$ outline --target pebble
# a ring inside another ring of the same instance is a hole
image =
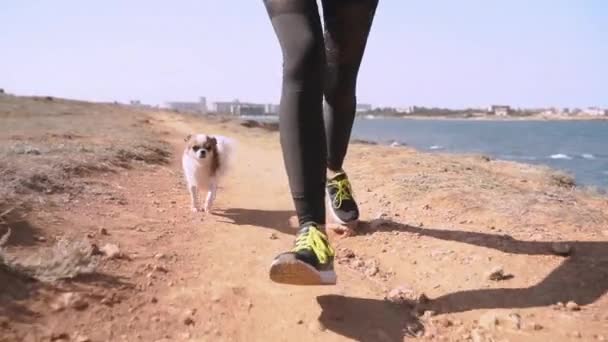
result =
[[[567,302],[565,307],[570,311],[580,311],[581,309],[579,305],[575,302],[574,301],[570,301],[568,302]]]
[[[102,228],[99,229],[99,234],[102,235],[109,235],[107,229],[102,227]]]
[[[273,232],[274,233],[271,233],[269,237],[271,241],[272,240],[277,240],[278,238],[277,234]]]
[[[192,317],[188,316],[189,317],[184,318],[183,323],[188,326],[192,325],[196,324],[195,323]]]
[[[365,274],[369,277],[371,277],[377,274],[379,271],[378,267],[374,265],[371,265],[366,269]]]
[[[569,244],[565,243],[554,243],[551,245],[551,249],[554,254],[561,256],[569,256],[572,252],[572,248]]]
[[[52,333],[50,337],[51,342],[52,341],[65,340],[69,340],[69,336],[67,333],[63,332],[61,333]]]
[[[83,297],[83,296],[78,293],[72,292],[67,292],[58,296],[55,302],[51,304],[52,309],[56,311],[65,310],[63,309],[72,308],[80,311],[85,309],[88,307],[88,303]]]
[[[100,248],[100,250],[108,259],[121,258],[122,254],[119,247],[115,244],[107,243],[109,244],[107,244]]]
[[[45,242],[48,240],[43,236],[36,236],[35,240],[36,239],[39,242]]]
[[[158,260],[163,259],[167,258],[165,257],[167,256],[163,253],[158,253],[156,254],[155,254],[154,258]]]

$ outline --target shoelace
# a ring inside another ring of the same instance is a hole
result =
[[[306,230],[298,235],[296,239],[294,250],[292,251],[296,252],[307,249],[312,249],[321,264],[324,264],[328,262],[329,258],[334,256],[333,248],[328,244],[326,235],[313,226],[309,226]]]
[[[336,180],[332,181],[327,185],[337,188],[337,191],[333,200],[333,204],[334,208],[340,208],[344,200],[353,200],[352,189],[349,180],[346,178],[341,180],[337,181]]]

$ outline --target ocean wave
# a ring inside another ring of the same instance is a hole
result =
[[[516,160],[537,160],[538,158],[539,157],[531,156],[525,156],[507,155],[501,155],[500,154],[499,159]]]
[[[444,149],[444,147],[440,145],[433,145],[428,148],[431,150],[439,150]]]
[[[572,160],[572,157],[568,156],[570,155],[565,154],[557,153],[559,154],[554,154],[549,157],[552,159],[559,159],[568,160]]]
[[[585,153],[581,155],[582,158],[592,160],[596,159],[596,158],[593,154]]]

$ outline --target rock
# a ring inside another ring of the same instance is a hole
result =
[[[378,267],[375,265],[371,265],[366,269],[365,274],[366,276],[371,277],[376,275],[379,271]]]
[[[581,309],[579,305],[577,303],[573,301],[568,301],[565,306],[567,310],[572,311],[580,311]]]
[[[99,229],[99,234],[102,235],[109,235],[107,229],[102,227],[102,228]]]
[[[278,238],[277,234],[273,232],[274,233],[271,233],[269,237],[271,241],[272,240],[277,240]]]
[[[156,297],[152,297],[150,301],[154,304],[158,302],[158,299]]]
[[[437,325],[443,328],[447,328],[453,325],[452,321],[445,317],[438,318],[435,322]]]
[[[48,240],[43,236],[36,236],[35,240],[36,239],[39,242],[45,242]]]
[[[497,266],[492,269],[486,274],[486,278],[489,280],[494,281],[499,281],[511,278],[512,276],[506,274],[501,266]]]
[[[305,322],[301,319],[297,321],[298,326],[299,325],[301,325]]]
[[[166,257],[167,256],[163,253],[159,253],[155,254],[154,258],[158,260],[165,259]]]
[[[184,318],[183,323],[188,326],[196,324],[195,323],[195,322],[192,317],[188,316]]]
[[[346,248],[342,248],[340,251],[340,256],[344,258],[351,259],[355,257],[355,252],[350,249]]]
[[[120,258],[123,256],[119,248],[116,244],[112,244],[108,243],[101,247],[100,250],[108,259]]]
[[[67,333],[63,332],[59,333],[53,332],[50,337],[51,342],[52,341],[69,340],[69,336]]]
[[[51,308],[56,311],[60,311],[68,308],[72,308],[80,311],[85,309],[88,307],[88,303],[83,297],[83,296],[78,293],[72,292],[67,292],[58,296],[58,298],[51,304]]]
[[[543,329],[544,328],[541,324],[537,323],[533,323],[532,325],[532,329],[536,331],[539,331]]]
[[[164,273],[168,273],[168,269],[161,265],[156,265],[153,267],[153,271],[158,272]]]
[[[551,249],[554,254],[562,256],[568,256],[572,253],[572,248],[569,244],[565,243],[554,243],[551,245]]]
[[[386,300],[392,303],[401,305],[404,304],[410,305],[412,306],[419,302],[419,298],[422,296],[427,297],[423,295],[417,295],[414,290],[401,286],[402,287],[397,287],[393,289],[385,296],[385,300]]]
[[[488,311],[480,317],[478,321],[478,325],[482,328],[489,331],[493,331],[499,326],[513,330],[520,330],[522,323],[522,319],[520,315],[516,313],[503,313],[495,311]]]

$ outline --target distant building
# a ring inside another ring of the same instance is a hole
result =
[[[139,100],[130,100],[130,105],[133,106],[141,106],[141,101]]]
[[[368,112],[372,110],[372,105],[370,104],[361,104],[357,103],[356,106],[356,111],[357,113]]]
[[[166,104],[169,109],[175,110],[180,112],[184,112],[196,114],[206,114],[208,111],[206,97],[200,97],[198,102],[167,102]]]
[[[585,115],[592,116],[604,116],[608,115],[608,111],[604,109],[596,107],[589,107],[588,108],[581,110],[583,111],[579,114]]]
[[[268,105],[264,104],[251,103],[245,102],[240,102],[237,98],[236,100],[227,102],[214,102],[214,111],[221,114],[228,114],[238,116],[250,116],[263,115],[267,114]]]
[[[507,116],[511,113],[511,109],[510,106],[502,105],[493,105],[488,108],[488,112],[496,116]]]

